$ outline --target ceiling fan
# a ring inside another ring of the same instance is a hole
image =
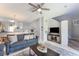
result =
[[[43,8],[44,3],[42,3],[35,5],[31,3],[27,3],[34,8],[32,11],[33,12],[37,11],[41,13],[39,14],[42,14],[42,10],[46,10],[49,11],[51,9],[47,8]]]

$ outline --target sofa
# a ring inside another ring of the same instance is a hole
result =
[[[12,44],[8,43],[6,45],[6,52],[8,56],[10,54],[16,52],[20,50],[28,47],[34,45],[38,43],[38,39],[36,38],[34,38],[27,40],[28,39],[24,40],[24,35],[17,35],[17,37],[18,41]]]
[[[0,44],[0,56],[3,56],[4,54],[4,44]]]

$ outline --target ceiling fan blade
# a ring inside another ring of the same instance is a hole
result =
[[[41,3],[40,6],[42,7],[44,4],[45,3]]]
[[[31,11],[34,12],[38,10],[36,9],[34,10]]]
[[[31,3],[27,3],[30,5],[36,8],[38,7],[34,5]]]
[[[37,4],[38,8],[41,8],[40,4]]]
[[[40,8],[43,10],[49,10],[51,9],[45,8]]]

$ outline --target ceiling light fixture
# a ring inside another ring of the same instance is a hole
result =
[[[16,22],[14,20],[10,20],[10,22]]]
[[[40,12],[42,11],[40,7],[37,11]]]
[[[17,15],[14,15],[14,19],[11,19],[10,22],[15,22],[15,16]]]

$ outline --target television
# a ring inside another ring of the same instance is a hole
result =
[[[51,28],[50,29],[50,33],[59,33],[59,27],[53,27]]]

